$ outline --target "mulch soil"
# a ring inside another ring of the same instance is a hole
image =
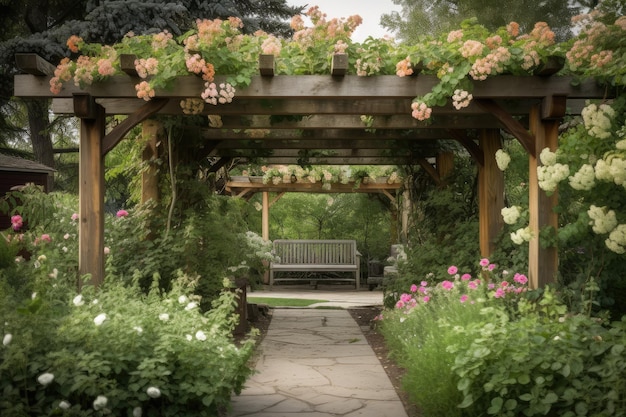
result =
[[[374,318],[379,315],[381,311],[381,307],[372,306],[347,309],[348,311],[361,328],[366,339],[376,355],[387,374],[405,408],[408,417],[423,417],[417,406],[410,401],[407,394],[402,389],[402,379],[406,371],[399,366],[393,359],[389,357],[389,351],[385,343],[384,337],[376,330]],[[266,333],[270,323],[272,315],[271,308],[267,314],[259,314],[252,324],[256,328],[260,331],[258,343],[262,340]]]

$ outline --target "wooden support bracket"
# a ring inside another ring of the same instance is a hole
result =
[[[284,196],[286,192],[283,191],[283,192],[278,193],[274,199],[269,203],[269,206],[270,208]]]
[[[441,179],[436,169],[424,158],[417,158],[416,160],[423,169],[432,177],[435,182],[437,186],[440,186],[442,183]]]
[[[474,102],[490,113],[500,121],[507,129],[522,145],[529,155],[535,156],[535,136],[517,120],[512,117],[511,114],[501,107],[492,99],[475,99]]]
[[[111,150],[120,142],[127,133],[139,123],[156,113],[163,107],[164,107],[170,99],[162,98],[153,98],[137,110],[105,136],[102,143],[102,156],[106,155]]]
[[[209,168],[209,173],[214,173],[229,163],[232,159],[228,157],[222,157]]]
[[[331,76],[345,76],[347,72],[348,68],[348,54],[335,54],[332,56],[331,69]]]
[[[41,76],[53,75],[57,67],[40,56],[36,54],[30,53],[17,53],[15,57],[16,64],[18,68],[27,73],[32,75]]]
[[[261,76],[266,76],[270,77],[275,75],[275,56],[272,54],[260,54],[259,57],[259,71]]]
[[[476,163],[482,167],[484,166],[484,154],[482,150],[479,145],[467,136],[465,131],[456,129],[448,129],[447,132],[465,148]]]

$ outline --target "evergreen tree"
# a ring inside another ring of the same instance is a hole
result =
[[[16,127],[11,123],[10,112],[16,106],[7,106],[13,91],[13,77],[17,72],[14,57],[16,53],[23,52],[36,53],[55,64],[70,53],[65,44],[70,35],[79,35],[88,42],[115,43],[131,30],[137,35],[165,30],[177,35],[189,30],[196,19],[226,18],[232,16],[241,18],[246,32],[252,33],[259,29],[279,35],[289,33],[288,19],[303,9],[288,6],[285,0],[174,0],[12,0],[0,0],[0,20],[3,30],[0,34],[0,144],[6,140],[6,134]],[[54,167],[53,150],[49,129],[49,103],[45,100],[26,100],[30,133],[35,160]]]

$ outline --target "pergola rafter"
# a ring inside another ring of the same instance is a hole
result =
[[[430,122],[420,122],[410,116],[410,105],[414,97],[428,94],[440,81],[433,76],[419,74],[411,77],[382,76],[362,77],[346,75],[346,57],[334,56],[331,75],[274,75],[273,64],[267,57],[261,57],[258,76],[253,77],[249,86],[237,90],[235,99],[228,105],[206,106],[202,114],[211,115],[212,125],[199,131],[188,130],[206,140],[201,154],[216,160],[222,167],[234,158],[265,163],[296,164],[304,159],[311,164],[388,164],[421,166],[438,183],[443,184],[451,163],[451,158],[436,154],[437,144],[441,140],[456,141],[471,155],[479,166],[481,251],[487,257],[493,249],[495,236],[502,226],[500,211],[503,205],[504,182],[493,157],[501,145],[501,129],[512,135],[526,148],[532,163],[543,146],[555,147],[558,121],[568,113],[579,114],[585,99],[606,98],[606,91],[591,82],[584,82],[573,88],[571,78],[543,75],[522,77],[502,75],[473,83],[473,100],[470,106],[459,111],[449,106],[434,109]],[[140,80],[130,67],[131,57],[125,57],[127,72],[83,88],[67,83],[57,96],[50,93],[51,66],[30,55],[19,57],[23,70],[30,73],[15,75],[15,96],[27,98],[52,98],[54,112],[75,114],[82,119],[81,138],[80,197],[81,203],[80,274],[91,273],[95,283],[101,282],[103,259],[97,253],[103,250],[103,156],[136,124],[155,114],[182,114],[180,100],[198,96],[203,89],[203,80],[195,76],[179,76],[170,88],[157,90],[155,99],[147,104],[136,97],[135,86]],[[553,216],[537,215],[552,211],[554,198],[548,200],[534,179],[530,184],[532,227],[537,231],[546,226],[556,226]],[[557,260],[544,254],[537,244],[531,244],[531,285],[537,287],[553,279]],[[227,187],[237,196],[262,191],[264,206],[269,207],[269,192],[298,191],[301,187],[278,189],[231,182]],[[128,121],[105,134],[103,118],[107,115],[129,115]],[[226,77],[216,77],[216,83],[226,81]],[[389,194],[396,189],[377,191]]]

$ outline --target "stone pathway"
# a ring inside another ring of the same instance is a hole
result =
[[[258,417],[340,417],[407,417],[404,408],[384,370],[357,324],[346,310],[302,309],[275,309],[267,334],[260,346],[260,352],[256,365],[257,373],[249,379],[241,395],[233,397],[233,407],[229,417],[253,416]]]

